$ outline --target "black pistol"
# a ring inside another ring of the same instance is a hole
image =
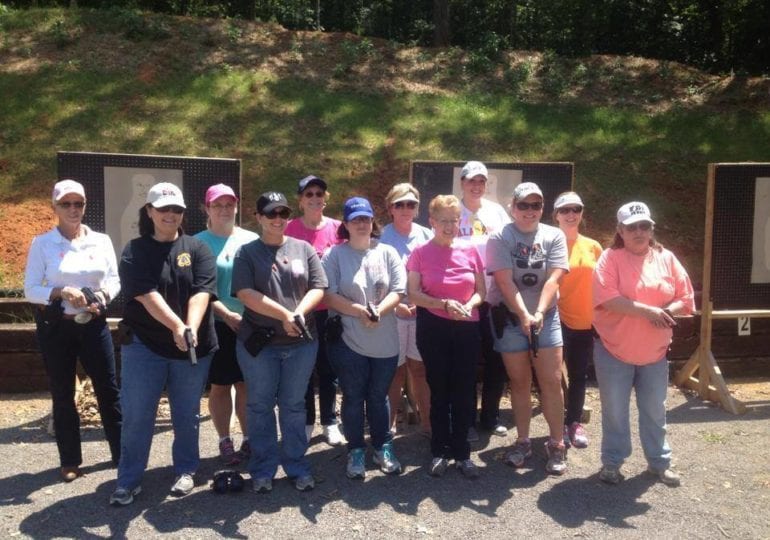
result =
[[[95,293],[90,287],[82,287],[81,291],[85,297],[88,305],[97,304],[100,316],[106,312],[106,307]]]
[[[369,315],[369,320],[373,322],[377,322],[380,320],[380,316],[376,306],[373,302],[367,302],[366,308]]]
[[[189,327],[185,329],[184,334],[185,341],[188,348],[188,353],[190,361],[192,365],[197,365],[197,356],[194,345],[192,331]]]
[[[538,358],[539,344],[539,335],[536,330],[534,325],[530,325],[530,348],[532,352],[534,358]]]
[[[293,321],[295,325],[299,328],[300,332],[299,337],[307,341],[312,341],[313,338],[306,326],[302,318],[299,314],[295,314]]]

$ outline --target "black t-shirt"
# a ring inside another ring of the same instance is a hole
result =
[[[153,317],[135,297],[155,291],[159,292],[172,311],[185,321],[190,297],[200,292],[209,292],[212,301],[216,299],[216,260],[208,246],[197,238],[181,234],[174,242],[158,242],[148,235],[133,239],[124,248],[119,265],[121,289],[127,300],[124,308],[123,321],[130,326],[140,340],[155,353],[168,358],[187,359],[189,354],[179,350],[174,343],[172,332]],[[198,332],[197,356],[205,356],[218,348],[211,306],[209,302]]]

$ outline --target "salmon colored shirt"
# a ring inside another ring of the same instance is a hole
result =
[[[569,273],[563,275],[560,282],[558,307],[561,320],[564,325],[574,330],[587,330],[591,328],[593,316],[592,289],[593,271],[602,252],[599,242],[579,234],[575,240],[568,240],[569,266]]]
[[[659,251],[652,248],[646,255],[635,255],[623,248],[604,250],[594,270],[593,289],[594,325],[604,346],[614,357],[629,364],[644,365],[656,362],[664,358],[672,338],[672,329],[655,328],[650,321],[641,316],[621,314],[607,310],[601,305],[610,300],[620,296],[649,305],[663,308],[675,301],[682,301],[687,313],[691,313],[695,309],[693,288],[687,273],[681,264],[671,252],[665,249]]]

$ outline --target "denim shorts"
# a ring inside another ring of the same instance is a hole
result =
[[[493,327],[492,331],[494,338],[494,350],[500,353],[515,353],[527,351],[530,347],[529,342],[529,335],[528,328],[525,334],[521,325],[513,326],[509,320],[505,325],[502,337],[498,338]],[[563,346],[563,342],[560,319],[557,308],[554,307],[544,314],[543,326],[539,334],[539,348],[543,349]]]

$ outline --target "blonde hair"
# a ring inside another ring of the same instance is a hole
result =
[[[394,185],[385,197],[385,203],[388,208],[392,205],[394,200],[403,196],[409,193],[413,194],[417,199],[419,204],[420,196],[419,191],[411,184],[407,182],[403,182]]]
[[[433,198],[429,204],[429,213],[430,217],[434,217],[439,212],[446,209],[456,209],[459,214],[460,212],[460,201],[455,195],[438,195]]]

